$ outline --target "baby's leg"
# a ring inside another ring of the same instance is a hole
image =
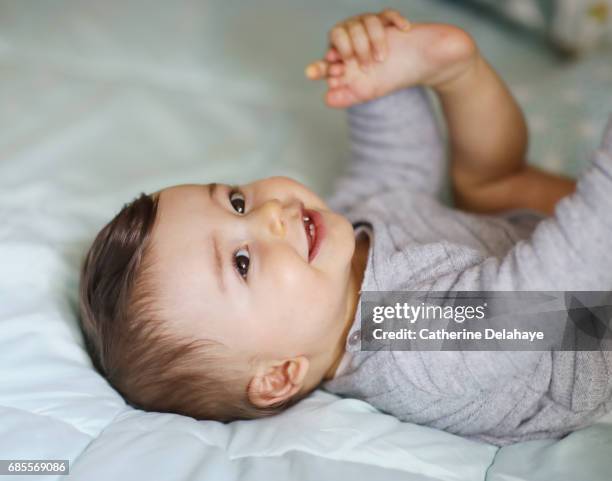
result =
[[[474,212],[483,213],[494,213],[512,209],[532,209],[551,216],[554,212],[555,206],[560,199],[574,192],[576,185],[576,180],[564,176],[544,171],[534,166],[526,166],[518,172],[508,175],[474,190],[469,197],[469,201],[464,201],[460,208]]]
[[[551,215],[558,200],[574,191],[575,182],[571,179],[526,165],[527,129],[523,113],[505,83],[483,57],[478,56],[471,69],[451,82],[434,87],[443,108],[449,132],[452,182],[457,206],[466,210],[483,213],[493,213],[515,208],[529,208]]]

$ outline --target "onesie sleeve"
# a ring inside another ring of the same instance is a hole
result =
[[[383,97],[347,108],[348,115],[350,163],[346,173],[335,185],[337,208],[348,207],[360,201],[391,188],[401,188],[407,191],[418,191],[433,195],[438,195],[442,185],[446,165],[446,148],[427,90],[423,87],[417,86],[396,91]]]

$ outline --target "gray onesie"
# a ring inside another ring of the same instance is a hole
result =
[[[555,217],[545,217],[526,210],[498,216],[474,215],[447,207],[438,198],[446,171],[445,147],[425,89],[416,86],[348,109],[351,161],[347,174],[340,178],[328,203],[332,209],[346,216],[357,230],[368,233],[371,243],[361,291],[481,291],[490,290],[522,291],[612,290],[612,115],[608,123],[600,149],[594,151],[592,163],[579,179],[576,192],[557,203]],[[323,388],[341,396],[359,398],[404,421],[426,425],[475,439],[502,445],[525,440],[562,436],[612,409],[612,352],[600,351],[462,351],[386,351],[368,352],[360,350],[360,306],[346,341],[346,352],[336,376],[322,384]]]

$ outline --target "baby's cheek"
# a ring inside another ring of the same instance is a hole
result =
[[[332,281],[325,273],[317,272],[307,276],[301,288],[301,299],[307,309],[311,310],[313,314],[322,313],[326,315],[335,312],[342,297],[342,291],[339,287],[339,283]]]
[[[277,271],[277,281],[279,292],[284,292],[288,294],[302,292],[308,285],[311,282],[308,273],[299,262],[290,262],[288,258],[287,262],[280,262]]]
[[[318,279],[315,271],[302,261],[291,263],[287,262],[278,272],[277,283],[277,287],[275,295],[278,301],[283,302],[291,301],[292,305],[302,308],[308,308],[318,297],[322,295],[321,291],[324,287],[322,280]]]

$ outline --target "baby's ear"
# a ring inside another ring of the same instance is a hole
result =
[[[264,408],[288,400],[300,390],[304,383],[309,366],[309,360],[303,356],[299,356],[289,360],[263,362],[257,369],[247,388],[248,396],[251,403],[258,407]]]

